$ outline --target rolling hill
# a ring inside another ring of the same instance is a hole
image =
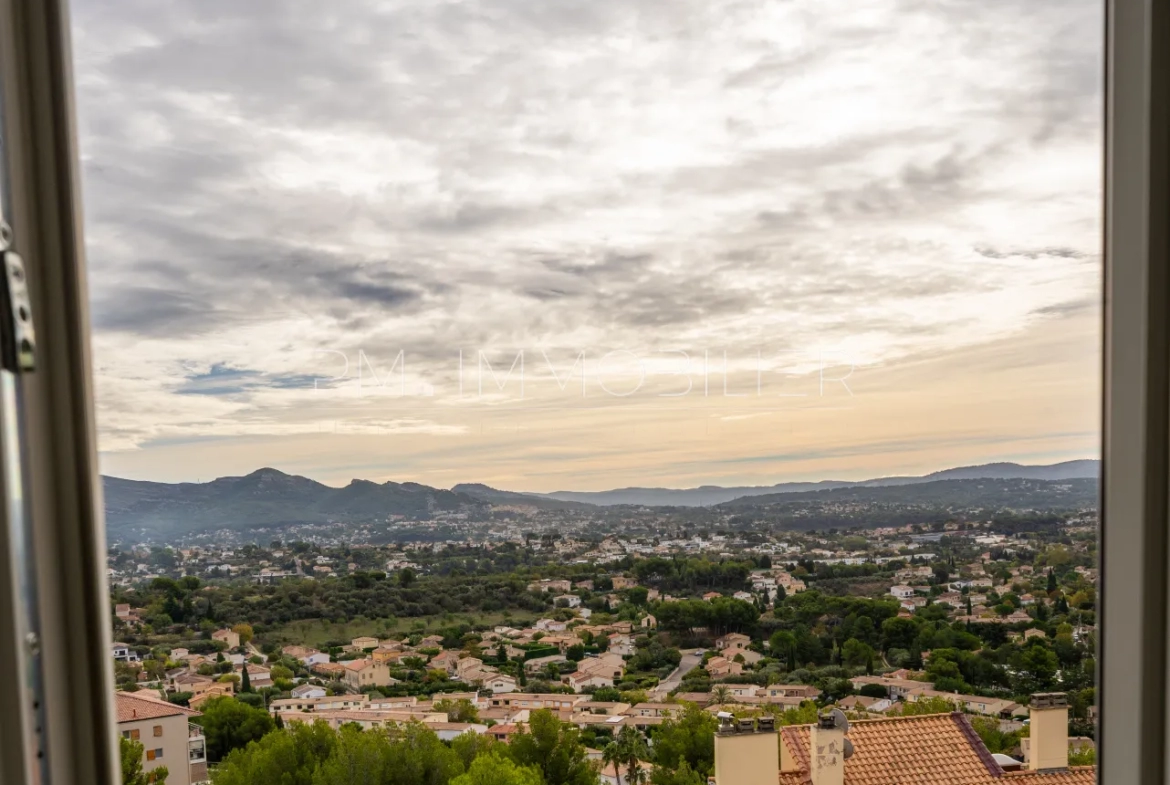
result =
[[[1076,460],[1049,465],[1024,465],[1013,463],[997,463],[948,469],[921,476],[887,477],[855,482],[846,481],[790,482],[767,486],[752,486],[732,487],[708,486],[686,489],[632,487],[607,491],[587,492],[562,491],[542,495],[546,498],[587,503],[601,506],[622,505],[651,506],[712,506],[747,497],[810,492],[838,488],[896,486],[919,484],[942,480],[979,479],[1032,479],[1041,480],[1098,479],[1100,474],[1100,460]]]
[[[425,518],[431,511],[486,507],[485,502],[462,494],[413,483],[376,483],[358,479],[339,489],[296,475],[290,475],[268,467],[241,477],[222,477],[210,482],[170,484],[103,477],[107,528],[111,536],[142,532],[153,536],[176,535],[212,528],[244,529],[254,526],[323,522],[331,520],[384,520],[389,514]]]

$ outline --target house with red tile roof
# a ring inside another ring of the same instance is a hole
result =
[[[861,720],[841,725],[825,714],[816,725],[775,728],[769,718],[759,722],[723,717],[715,739],[715,785],[940,785],[1096,785],[1096,766],[1069,767],[1068,706],[1064,694],[1035,694],[1031,706],[1031,754],[1028,769],[1023,770],[990,754],[964,713],[957,713]]]
[[[207,780],[206,745],[201,728],[189,722],[190,718],[200,716],[200,712],[164,701],[154,693],[144,690],[135,693],[119,692],[115,693],[115,705],[119,733],[124,737],[140,743],[143,747],[143,772],[149,772],[161,766],[168,768],[167,785],[189,785]]]

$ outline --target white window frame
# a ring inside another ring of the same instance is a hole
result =
[[[1105,313],[1102,512],[1098,654],[1098,781],[1112,785],[1165,784],[1167,777],[1167,592],[1170,465],[1170,279],[1168,257],[1170,129],[1167,120],[1170,73],[1170,4],[1162,0],[1111,0],[1107,5],[1105,194]]]

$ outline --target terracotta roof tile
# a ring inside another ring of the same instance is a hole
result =
[[[116,701],[117,721],[121,723],[179,715],[194,716],[200,716],[200,712],[160,700],[143,697],[123,692],[116,692]]]
[[[1047,772],[1021,772],[1005,773],[1003,779],[1004,785],[1096,785],[1096,766],[1085,766],[1083,767],[1073,767],[1065,771]]]
[[[847,735],[854,745],[854,754],[845,764],[845,785],[1012,785],[1094,785],[1096,767],[1079,767],[1057,772],[1029,772],[1005,773],[986,749],[964,713],[854,721]],[[800,771],[779,774],[779,785],[809,785],[811,726],[789,726],[780,729],[781,740],[792,754]]]

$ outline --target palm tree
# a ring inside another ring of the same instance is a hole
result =
[[[714,703],[721,705],[729,703],[732,697],[732,691],[726,684],[721,684],[714,687],[712,691],[712,698]]]
[[[648,750],[642,733],[632,726],[625,726],[603,752],[603,762],[606,766],[613,765],[618,785],[623,785],[619,766],[625,766],[627,770],[626,785],[644,785],[648,779],[648,772],[639,765],[642,759],[648,755]]]
[[[603,751],[602,759],[604,769],[612,765],[618,785],[622,785],[620,767],[622,752],[616,739],[609,743]]]

